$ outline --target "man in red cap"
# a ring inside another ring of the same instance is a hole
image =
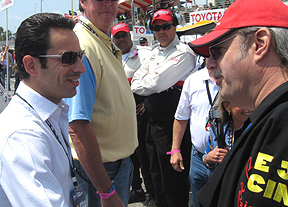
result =
[[[128,25],[124,23],[120,23],[115,25],[112,27],[112,32],[113,40],[117,47],[121,50],[122,54],[126,54],[129,52],[133,45],[133,43],[131,39],[130,30],[128,27]]]
[[[221,96],[236,106],[254,111],[248,120],[244,123],[242,136],[235,142],[234,148],[227,155],[199,194],[199,201],[202,206],[217,206],[221,207],[242,206],[288,206],[288,195],[287,191],[288,179],[287,171],[288,167],[287,140],[288,128],[288,85],[287,81],[288,77],[288,7],[279,0],[236,0],[227,10],[222,18],[218,23],[214,31],[192,42],[191,47],[199,54],[210,57],[207,64],[210,68],[214,68],[214,77],[221,88]]]
[[[170,164],[170,156],[173,152],[170,152],[172,143],[172,132],[174,116],[180,96],[183,83],[187,76],[194,72],[196,58],[192,50],[186,45],[178,40],[176,33],[176,26],[179,22],[172,14],[169,10],[161,9],[154,12],[150,26],[160,44],[155,45],[152,49],[151,54],[145,62],[141,65],[140,69],[136,71],[133,77],[131,87],[133,92],[139,95],[147,96],[144,102],[145,111],[147,115],[148,119],[146,142],[147,153],[150,161],[150,169],[155,190],[155,198],[157,206],[181,207],[188,206],[189,188],[188,173],[189,175],[189,160],[191,149],[191,143],[189,133],[186,133],[181,150],[187,157],[185,165],[185,170],[181,173],[174,171]]]

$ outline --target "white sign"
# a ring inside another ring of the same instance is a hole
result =
[[[134,26],[133,29],[133,36],[142,36],[146,34],[146,30],[145,26]]]
[[[196,12],[191,12],[189,13],[190,17],[190,23],[195,23],[199,22],[203,20],[212,21],[219,21],[222,16],[224,15],[225,9],[216,9],[214,10],[208,10]]]
[[[2,11],[10,7],[14,6],[14,0],[2,0],[0,3],[1,9],[0,7],[0,11]]]

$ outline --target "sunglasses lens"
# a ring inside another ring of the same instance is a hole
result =
[[[160,31],[161,27],[160,25],[156,25],[153,27],[154,31]]]
[[[124,34],[117,34],[113,37],[117,39],[123,38],[127,38],[128,36],[128,34],[126,33],[122,33]]]
[[[62,58],[61,60],[62,64],[66,64],[73,65],[76,61],[78,57],[78,53],[76,52],[65,52],[62,54]]]
[[[169,30],[171,28],[171,24],[165,24],[161,25],[157,25],[153,26],[154,31],[158,31],[157,32],[161,30],[161,28],[165,31]]]
[[[163,26],[162,24],[162,29],[165,30],[169,30],[171,27],[171,25],[169,24],[164,24]]]

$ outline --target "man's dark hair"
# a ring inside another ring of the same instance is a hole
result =
[[[16,34],[15,47],[15,57],[18,67],[18,71],[21,79],[29,78],[29,73],[26,72],[23,62],[23,56],[30,55],[34,57],[38,57],[40,55],[46,55],[47,51],[51,47],[50,42],[50,29],[55,28],[68,29],[73,30],[75,23],[70,19],[66,18],[60,14],[50,13],[39,13],[29,17],[22,22],[18,29]],[[46,69],[46,58],[40,58],[41,67]]]

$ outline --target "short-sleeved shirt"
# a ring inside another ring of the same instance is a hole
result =
[[[190,120],[190,127],[191,137],[192,143],[199,152],[204,153],[208,142],[209,136],[209,132],[207,132],[205,128],[207,120],[210,107],[210,104],[206,88],[206,84],[205,82],[207,79],[212,99],[214,99],[219,89],[219,87],[212,80],[209,75],[207,68],[204,68],[190,75],[185,81],[183,86],[181,95],[175,115],[175,119],[180,120]]]

